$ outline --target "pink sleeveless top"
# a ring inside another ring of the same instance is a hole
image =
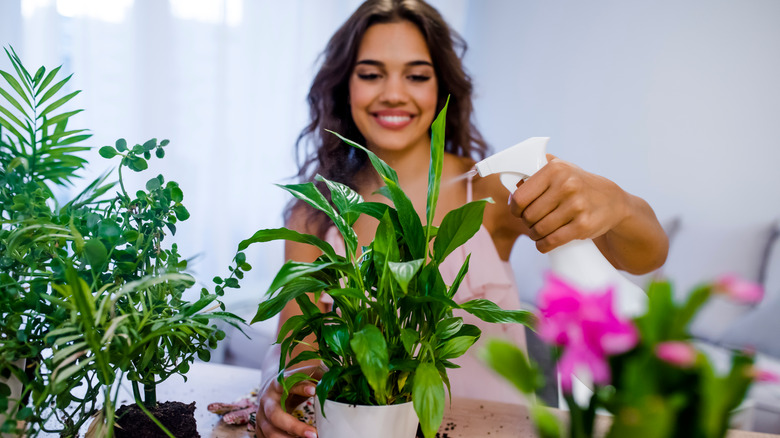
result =
[[[501,259],[489,233],[483,224],[472,238],[448,256],[439,268],[446,284],[451,284],[459,271],[468,254],[471,254],[469,269],[454,298],[459,303],[475,299],[488,299],[504,309],[516,310],[521,309],[516,281],[510,263]],[[452,396],[520,404],[527,404],[519,392],[507,381],[495,374],[477,358],[477,353],[487,338],[501,338],[511,341],[525,351],[526,347],[524,326],[517,324],[495,324],[487,323],[460,309],[455,309],[454,315],[463,317],[465,323],[472,324],[482,329],[482,335],[466,354],[452,361],[462,368],[448,369],[448,376],[450,380]],[[333,246],[337,253],[344,254],[345,250],[343,240],[334,226],[327,231],[325,240]],[[467,184],[467,201],[472,201],[472,184],[470,178]],[[330,297],[323,296],[323,302],[330,302]]]

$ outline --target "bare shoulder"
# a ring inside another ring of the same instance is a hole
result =
[[[304,205],[300,204],[296,204],[292,209],[291,213],[285,224],[286,228],[296,231],[300,233],[316,235],[317,231],[313,221],[310,220],[310,210]],[[310,245],[295,242],[285,241],[285,259],[303,262],[312,262],[322,254],[317,248]]]

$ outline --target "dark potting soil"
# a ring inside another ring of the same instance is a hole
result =
[[[188,405],[180,402],[164,402],[158,404],[156,408],[148,410],[177,438],[200,438],[194,416],[195,401]],[[122,405],[116,413],[117,417],[115,431],[115,438],[169,438],[136,404],[128,405]]]

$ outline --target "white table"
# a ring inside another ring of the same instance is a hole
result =
[[[196,401],[196,416],[199,432],[203,438],[243,438],[254,436],[246,431],[246,426],[229,426],[221,422],[218,415],[209,413],[206,408],[210,402],[231,402],[243,397],[259,384],[261,374],[259,370],[218,364],[196,363],[191,367],[186,384],[180,377],[171,378],[158,388],[158,400],[163,401],[173,400],[188,403]],[[449,438],[466,438],[483,437],[500,438],[531,437],[535,435],[525,407],[509,404],[476,400],[454,398],[452,407],[446,409],[443,423],[439,432],[446,433]],[[780,436],[744,431],[731,431],[727,438],[776,438]],[[605,418],[597,426],[597,430],[605,431],[608,424]]]

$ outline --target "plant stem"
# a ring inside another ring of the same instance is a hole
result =
[[[122,170],[124,159],[124,157],[121,163],[120,161],[120,164],[117,169],[118,174],[118,178],[120,186],[125,197],[126,201],[127,201],[131,200],[125,188],[123,183]]]
[[[582,408],[577,403],[574,399],[572,394],[566,394],[564,397],[570,412],[570,438],[588,438],[588,434],[586,433]]]
[[[144,383],[144,405],[148,408],[152,409],[157,406],[156,393],[156,384],[152,383]]]

